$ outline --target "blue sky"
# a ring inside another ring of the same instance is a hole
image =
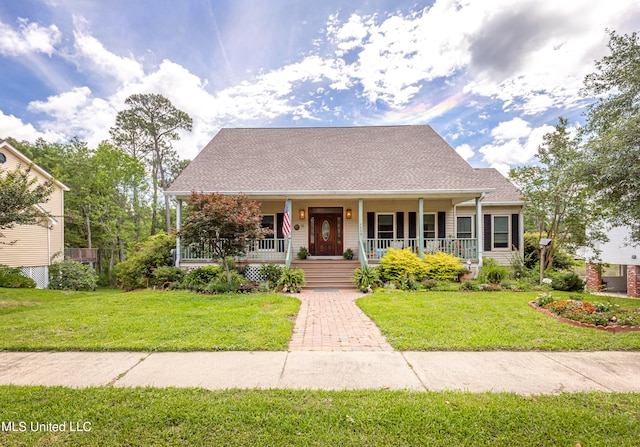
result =
[[[640,29],[640,9],[632,0],[447,0],[425,1],[383,0],[358,1],[330,0],[42,0],[0,1],[0,136],[32,141],[39,137],[52,141],[65,141],[75,135],[95,146],[105,138],[127,96],[134,93],[162,93],[194,119],[194,129],[173,145],[182,157],[193,158],[221,127],[272,127],[431,124],[472,166],[493,166],[505,172],[511,167],[532,162],[537,146],[562,114],[575,126],[584,121],[583,112],[592,99],[580,96],[583,77],[594,70],[594,61],[606,54],[609,28],[625,34]]]

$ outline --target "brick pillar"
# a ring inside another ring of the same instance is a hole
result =
[[[627,265],[627,296],[636,298],[640,297],[640,266],[634,265]]]
[[[586,288],[590,290],[594,290],[599,291],[602,289],[602,285],[601,266],[598,264],[594,264],[587,262],[586,265]]]

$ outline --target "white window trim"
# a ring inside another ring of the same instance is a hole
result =
[[[273,239],[277,239],[277,216],[274,214],[262,214],[261,217],[261,228],[262,226],[262,219],[265,217],[269,216],[273,218],[273,232],[271,236],[265,236],[265,238]]]
[[[458,235],[458,219],[461,218],[466,218],[471,219],[471,234],[470,238],[472,239],[475,238],[475,233],[474,229],[475,225],[474,224],[475,218],[475,214],[473,215],[457,215],[455,219],[455,230],[454,234],[456,235],[456,239],[459,238]]]
[[[392,216],[393,226],[393,234],[391,239],[390,240],[394,240],[396,239],[397,231],[396,214],[392,212],[379,212],[381,213],[376,213],[375,232],[375,238],[377,239],[381,239],[379,236],[379,216],[383,215],[388,216]],[[385,238],[384,240],[389,240]]]
[[[423,238],[426,240],[427,239],[438,239],[438,216],[437,212],[426,212],[424,213],[423,214],[423,223],[426,222],[425,221],[424,216],[430,215],[434,216],[434,238],[429,238],[425,235],[424,224],[422,229],[421,230],[423,234]]]
[[[512,238],[511,231],[511,216],[507,215],[492,215],[492,250],[497,251],[511,251],[511,242]],[[495,222],[496,217],[503,218],[507,218],[507,247],[496,247],[495,242],[495,231],[496,227]]]

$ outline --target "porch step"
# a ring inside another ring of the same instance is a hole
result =
[[[298,260],[292,262],[292,267],[302,268],[305,272],[306,283],[305,288],[311,289],[318,288],[331,288],[352,289],[356,288],[351,279],[354,269],[360,267],[359,261],[347,260],[342,259],[338,260],[332,260],[312,259],[310,260]]]

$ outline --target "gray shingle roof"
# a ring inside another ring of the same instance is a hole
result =
[[[523,200],[520,192],[515,185],[494,168],[474,168],[485,180],[486,184],[490,185],[497,190],[491,193],[488,193],[483,201],[484,204],[497,203],[502,203],[519,202]]]
[[[205,147],[168,189],[168,193],[201,192],[256,192],[273,193],[287,191],[321,192],[326,191],[405,191],[470,190],[492,188],[486,177],[470,166],[428,125],[410,126],[281,128],[222,129]]]

